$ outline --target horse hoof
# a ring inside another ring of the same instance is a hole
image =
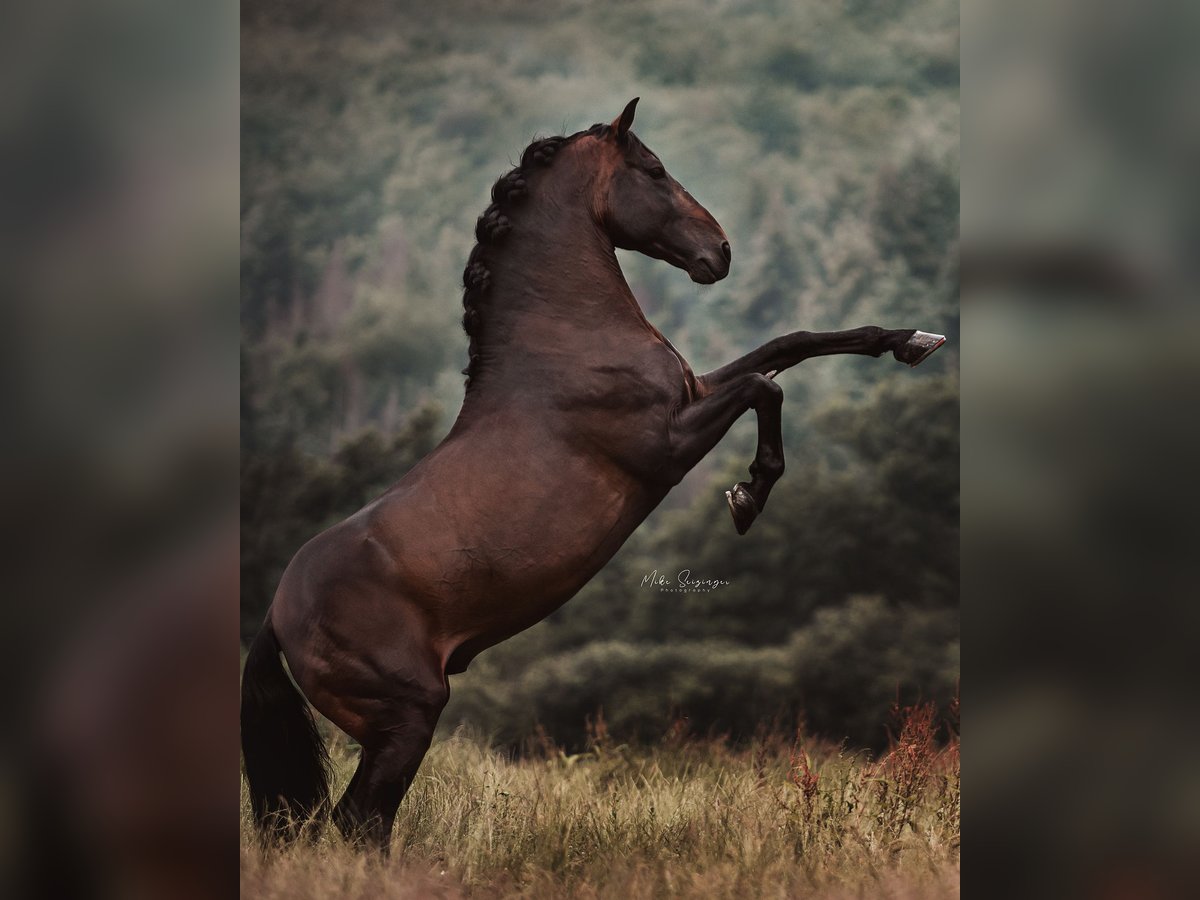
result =
[[[726,492],[726,499],[734,521],[735,527],[739,535],[744,535],[748,530],[759,513],[758,505],[743,483],[736,483],[732,490]]]
[[[916,331],[902,347],[893,352],[895,356],[899,361],[906,363],[911,367],[915,367],[926,359],[941,346],[946,342],[946,336]]]

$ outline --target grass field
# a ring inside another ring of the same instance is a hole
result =
[[[435,743],[401,808],[388,860],[354,851],[329,827],[314,843],[261,851],[253,838],[243,785],[242,897],[299,900],[310,898],[536,897],[543,898],[958,897],[960,795],[958,741],[936,742],[939,726],[932,706],[901,711],[892,749],[876,760],[821,742],[767,735],[739,750],[718,739],[692,740],[673,730],[657,746],[634,748],[614,743],[601,721],[592,725],[589,751],[568,756],[545,740],[531,742],[529,751],[515,758],[461,734]],[[353,769],[354,753],[343,741],[332,746],[339,791]]]

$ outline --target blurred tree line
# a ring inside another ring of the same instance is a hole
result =
[[[447,2],[442,4],[252,0],[242,5],[242,442],[242,635],[253,636],[287,560],[308,537],[354,511],[393,483],[446,433],[461,401],[466,342],[460,327],[460,276],[491,183],[536,135],[571,132],[616,115],[630,96],[643,96],[635,129],[724,226],[734,247],[734,269],[723,283],[702,289],[663,263],[625,254],[621,263],[648,315],[703,372],[782,332],[877,324],[945,332],[951,343],[917,371],[868,357],[815,359],[783,375],[788,470],[750,536],[735,535],[722,497],[754,455],[754,417],[743,419],[582,593],[549,620],[480,656],[453,684],[446,726],[466,721],[515,743],[539,724],[565,744],[581,742],[585,718],[601,706],[614,732],[651,739],[679,715],[695,730],[745,735],[772,717],[787,724],[803,709],[811,730],[878,745],[889,706],[897,697],[948,700],[957,681],[957,457],[958,10],[951,0],[825,2],[821,0],[666,0],[644,4]],[[684,570],[731,583],[706,593],[663,592],[642,586],[643,575]]]

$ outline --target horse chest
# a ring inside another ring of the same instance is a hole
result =
[[[674,406],[690,399],[690,371],[674,352],[662,344],[654,344],[649,349],[589,365],[573,381],[578,393],[572,398],[574,407],[587,410],[606,410],[634,418],[644,416],[657,418]]]
[[[668,422],[672,411],[692,399],[690,372],[672,351],[660,345],[652,351],[627,359],[594,364],[563,386],[563,402],[559,405],[568,432],[579,437],[584,445],[600,449],[623,469],[643,477],[655,471],[669,446]]]

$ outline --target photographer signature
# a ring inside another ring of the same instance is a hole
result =
[[[690,569],[684,569],[678,572],[673,581],[656,569],[642,578],[641,587],[656,587],[661,591],[677,591],[705,592],[729,585],[730,581],[714,578],[704,578],[694,577]]]

